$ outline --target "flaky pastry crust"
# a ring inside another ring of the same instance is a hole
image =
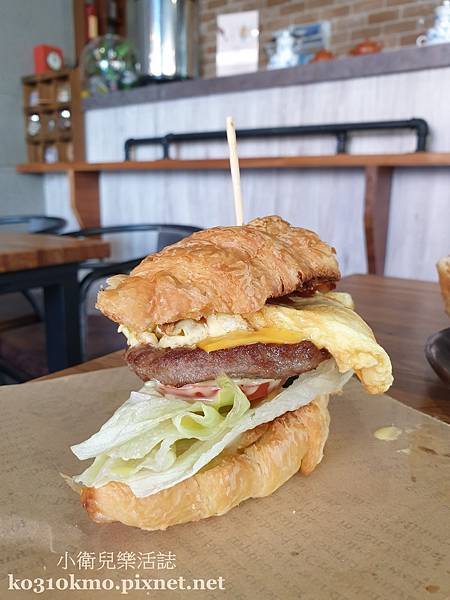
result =
[[[218,313],[239,314],[257,311],[264,305],[267,299],[282,296],[297,290],[314,288],[322,284],[329,288],[340,276],[334,249],[322,241],[315,233],[305,229],[293,227],[279,217],[271,216],[253,220],[243,227],[218,227],[198,232],[169,247],[144,259],[129,275],[115,276],[108,281],[110,287],[98,293],[97,307],[110,319],[135,331],[151,330],[157,325],[174,322],[184,319],[197,319]]]
[[[238,445],[213,461],[207,469],[172,487],[150,496],[137,498],[126,484],[113,482],[99,488],[82,488],[81,501],[91,518],[98,523],[119,521],[127,525],[149,530],[165,529],[170,526],[185,523],[223,514],[247,499],[267,496],[271,494],[299,470],[304,474],[310,474],[322,459],[324,446],[329,430],[328,395],[317,396],[310,404],[288,413],[243,435]]]

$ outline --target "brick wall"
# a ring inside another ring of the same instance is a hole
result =
[[[199,0],[201,60],[201,72],[204,77],[215,77],[216,27],[216,18],[219,14],[259,9],[260,29],[260,64],[265,65],[266,60],[263,47],[271,38],[271,32],[290,25],[328,19],[331,23],[331,50],[340,55],[345,54],[357,44],[368,37],[382,42],[386,48],[393,48],[414,45],[417,37],[433,24],[433,9],[442,2],[438,0],[259,0]]]

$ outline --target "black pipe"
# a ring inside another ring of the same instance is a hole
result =
[[[346,149],[348,138],[347,131],[341,131],[337,133],[337,144],[336,153],[338,154],[342,153],[346,153]]]
[[[287,126],[247,129],[241,129],[236,131],[237,138],[241,139],[269,137],[278,137],[314,135],[335,135],[337,139],[337,153],[345,153],[347,149],[348,134],[352,132],[386,130],[411,129],[415,131],[417,137],[416,152],[425,151],[429,128],[427,122],[421,118],[413,118],[408,120],[401,120],[366,122],[315,125]],[[175,133],[169,133],[164,136],[126,139],[124,146],[125,160],[130,160],[132,148],[145,145],[160,145],[163,150],[163,159],[170,159],[170,144],[178,142],[191,142],[217,140],[226,140],[226,130],[216,131]]]

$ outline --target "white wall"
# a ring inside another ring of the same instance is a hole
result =
[[[33,73],[33,46],[44,43],[61,47],[69,64],[73,64],[72,0],[0,0],[0,130],[1,134],[0,153],[0,215],[32,213],[43,214],[45,207],[42,178],[38,176],[27,176],[15,174],[15,164],[27,161],[24,137],[24,127],[22,105],[22,91],[20,77]]]

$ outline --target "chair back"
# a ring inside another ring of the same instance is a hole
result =
[[[201,229],[194,226],[171,224],[128,224],[126,225],[109,226],[94,228],[88,228],[77,231],[65,233],[65,236],[85,237],[100,236],[104,237],[111,245],[111,257],[107,262],[123,263],[139,259],[149,254],[159,251],[165,247],[175,243]]]
[[[64,218],[42,215],[13,215],[0,217],[0,231],[11,231],[31,233],[48,233],[46,234],[59,233],[66,226],[67,222]]]
[[[131,224],[84,229],[64,234],[66,236],[81,237],[104,236],[111,245],[111,257],[101,261],[86,261],[82,266],[85,273],[80,282],[80,304],[82,349],[84,358],[89,358],[117,350],[117,334],[104,332],[96,338],[101,338],[102,344],[101,352],[98,347],[92,354],[92,345],[87,342],[95,339],[96,335],[89,335],[89,331],[93,331],[96,318],[100,320],[104,328],[106,320],[101,317],[96,316],[96,312],[89,308],[95,306],[95,299],[98,289],[103,286],[109,276],[119,273],[128,273],[147,255],[158,251],[168,245],[173,244],[201,229],[193,226],[171,224]],[[114,238],[120,238],[120,233],[122,238],[117,245]],[[111,329],[111,323],[107,326]]]

